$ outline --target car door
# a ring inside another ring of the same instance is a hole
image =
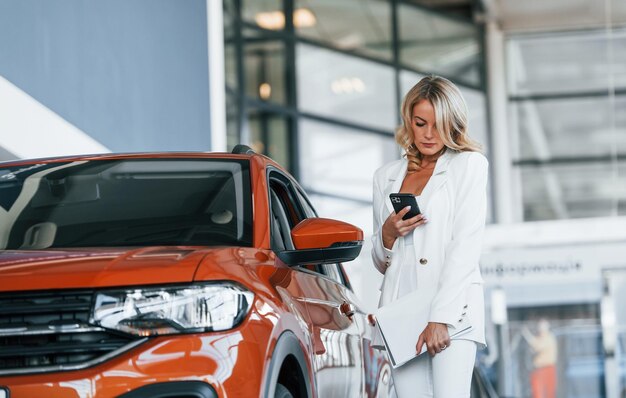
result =
[[[356,317],[350,316],[344,291],[345,287],[322,272],[323,268],[318,264],[309,264],[290,268],[292,273],[291,278],[297,281],[299,292],[290,291],[294,295],[293,299],[304,305],[308,316],[308,326],[311,337],[314,373],[317,392],[319,397],[361,397],[364,390],[363,369],[363,353],[360,329]],[[270,176],[270,185],[271,239],[274,250],[294,249],[290,234],[293,227],[303,219],[315,214],[307,214],[298,200],[295,184],[280,172],[272,172]]]
[[[361,351],[363,359],[363,367],[361,375],[362,384],[361,389],[363,397],[390,397],[393,389],[391,377],[391,366],[384,352],[372,347],[373,335],[377,332],[373,316],[366,313],[363,306],[351,286],[342,264],[324,264],[317,265],[317,271],[335,282],[345,302],[353,305],[354,314],[352,318],[356,323],[361,335]],[[300,188],[296,186],[296,192],[299,203],[307,217],[317,217],[316,213],[305,194]]]

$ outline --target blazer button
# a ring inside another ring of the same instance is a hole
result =
[[[428,262],[429,261],[425,258],[421,258],[419,261],[421,265],[426,265]]]

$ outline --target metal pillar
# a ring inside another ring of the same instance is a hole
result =
[[[208,67],[209,79],[210,145],[210,150],[222,152],[226,151],[226,126],[224,60],[224,43],[223,4],[222,0],[206,0],[207,18]]]
[[[511,223],[517,221],[515,215],[515,203],[513,193],[512,174],[512,160],[511,156],[509,127],[507,121],[507,98],[504,43],[504,36],[496,21],[487,21],[486,26],[486,58],[487,62],[486,69],[489,115],[491,130],[492,154],[493,164],[491,165],[492,179],[494,185],[495,201],[495,214],[497,223]]]

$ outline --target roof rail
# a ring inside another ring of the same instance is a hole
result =
[[[240,154],[253,155],[255,154],[254,150],[247,145],[242,144],[238,144],[233,147],[231,154]]]

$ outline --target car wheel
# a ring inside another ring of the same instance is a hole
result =
[[[274,398],[293,398],[293,396],[289,390],[283,385],[279,383],[276,385]]]

